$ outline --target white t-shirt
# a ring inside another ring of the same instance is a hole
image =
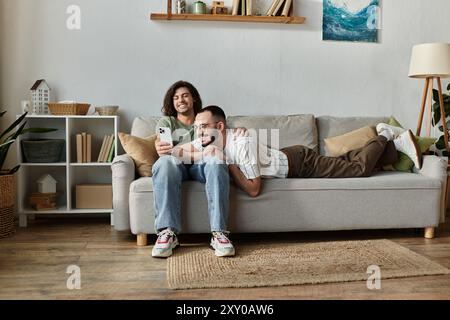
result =
[[[232,130],[226,130],[226,145],[224,151],[227,164],[234,164],[238,166],[247,179],[253,179],[260,176],[264,178],[286,178],[288,174],[288,160],[286,155],[282,152],[276,149],[272,149],[265,145],[260,143],[256,143],[256,139],[252,139],[251,137],[235,137]],[[202,151],[203,149],[199,138],[191,142],[197,150]]]

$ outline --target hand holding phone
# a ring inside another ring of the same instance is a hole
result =
[[[171,129],[168,127],[159,127],[158,130],[161,143],[162,142],[164,142],[172,145],[173,144],[172,137]]]
[[[166,127],[162,127],[158,128],[159,141],[155,141],[155,147],[157,152],[159,156],[170,155],[172,152],[173,145],[170,128]]]

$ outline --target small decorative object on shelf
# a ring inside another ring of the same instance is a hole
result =
[[[55,210],[57,209],[56,205],[58,196],[62,194],[60,193],[45,193],[35,192],[37,193],[32,193],[31,197],[29,197],[29,202],[32,208],[39,211],[40,210]]]
[[[213,1],[211,12],[211,14],[228,14],[228,9],[224,6],[224,2],[222,1]]]
[[[21,103],[21,107],[22,113],[29,112],[31,111],[31,101],[27,100],[22,100]]]
[[[32,110],[33,114],[49,114],[48,105],[49,100],[50,102],[50,93],[51,89],[50,88],[44,79],[40,79],[42,80],[37,80],[31,88]]]
[[[193,5],[193,13],[196,14],[206,14],[206,4],[204,2],[200,1],[196,1]]]
[[[184,0],[177,0],[176,5],[176,13],[178,14],[182,14],[186,13],[186,1]]]
[[[71,101],[62,101],[58,103],[48,103],[49,109],[52,115],[86,115],[88,112],[90,105],[91,104],[83,103],[78,103]]]
[[[29,202],[32,208],[36,210],[51,210],[56,209],[57,198],[61,193],[56,193],[56,187],[57,181],[49,174],[45,174],[39,178],[37,182],[38,186],[38,192],[34,192],[29,199]]]
[[[56,186],[57,182],[50,174],[46,174],[42,176],[37,180],[38,188],[38,192],[41,193],[56,193]]]
[[[97,115],[104,116],[108,116],[117,115],[117,112],[119,108],[119,106],[96,106],[95,108],[95,112],[99,114]]]

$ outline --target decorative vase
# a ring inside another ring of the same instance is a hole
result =
[[[184,0],[177,0],[176,5],[176,13],[178,14],[182,14],[186,13],[186,1]]]
[[[196,14],[206,14],[206,5],[205,3],[201,1],[198,1],[194,3],[193,8],[193,13]]]

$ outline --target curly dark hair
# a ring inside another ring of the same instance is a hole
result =
[[[202,101],[199,93],[197,89],[190,83],[186,81],[178,81],[172,85],[168,90],[165,95],[162,110],[161,108],[162,113],[166,116],[170,116],[177,117],[177,112],[174,106],[173,101],[173,97],[177,89],[184,87],[188,89],[191,94],[193,98],[193,102],[194,116],[202,109]]]

